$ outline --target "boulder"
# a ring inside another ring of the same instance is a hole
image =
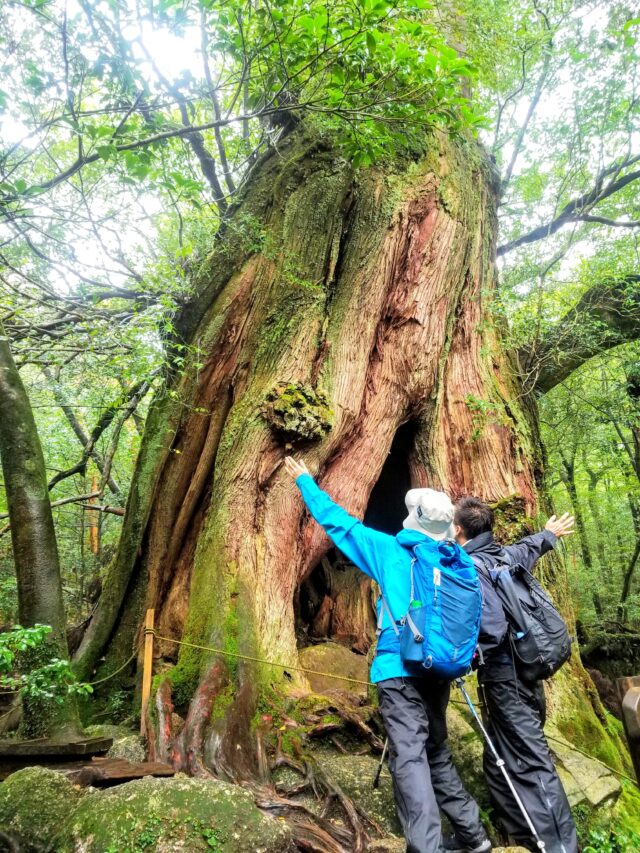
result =
[[[299,654],[300,666],[329,674],[325,675],[306,674],[309,682],[314,692],[322,694],[335,690],[347,690],[361,696],[367,696],[368,664],[366,656],[358,654],[343,646],[336,643],[327,642],[302,649]],[[332,673],[348,679],[357,679],[357,681],[347,681],[331,678]]]
[[[48,850],[53,836],[70,812],[80,801],[86,792],[74,785],[62,774],[48,768],[35,766],[19,770],[8,777],[0,786],[0,827],[33,844],[41,845]]]
[[[113,745],[106,754],[106,758],[119,759],[123,759],[133,763],[142,763],[146,761],[146,751],[143,739],[137,735],[130,735],[114,741]]]
[[[370,817],[379,825],[384,832],[400,834],[400,827],[396,813],[391,776],[385,764],[381,775],[378,788],[374,789],[372,785],[380,760],[370,755],[341,754],[328,748],[323,748],[315,751],[315,756],[324,773],[334,782]]]
[[[288,829],[284,823],[259,811],[250,793],[241,787],[210,779],[195,779],[179,774],[169,780],[147,777],[103,791],[91,790],[80,802],[55,840],[55,853],[116,853],[120,851],[144,849],[154,853],[192,853],[215,850],[221,853],[286,853],[293,850]]]
[[[122,725],[114,725],[104,724],[102,725],[90,725],[85,728],[85,733],[95,736],[109,737],[113,739],[113,745],[106,754],[107,758],[121,759],[136,763],[146,762],[146,751],[144,739],[136,732]]]
[[[476,800],[482,808],[490,808],[489,796],[483,773],[483,745],[479,735],[452,703],[448,705],[447,714],[448,743],[452,753],[455,765],[468,791]]]
[[[111,738],[115,741],[137,734],[132,729],[122,725],[102,724],[92,724],[84,727],[84,734],[93,737],[107,737]]]
[[[576,751],[572,744],[565,740],[555,728],[547,725],[547,733],[551,734],[553,738],[550,742],[551,749],[556,759],[556,767],[571,806],[582,804],[593,807],[599,806],[606,801],[612,798],[617,797],[621,790],[621,785],[618,779],[603,764]]]

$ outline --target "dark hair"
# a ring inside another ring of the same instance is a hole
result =
[[[477,498],[471,496],[467,496],[460,499],[456,504],[454,516],[454,524],[459,525],[462,529],[466,538],[471,539],[481,534],[492,530],[494,522],[494,514],[492,508]]]

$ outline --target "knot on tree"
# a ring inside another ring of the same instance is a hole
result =
[[[333,413],[323,392],[315,390],[308,385],[295,383],[279,384],[267,395],[265,403],[262,408],[262,413],[272,430],[290,442],[299,442],[319,440],[330,430]]]

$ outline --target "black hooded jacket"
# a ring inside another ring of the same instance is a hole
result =
[[[507,635],[508,625],[499,599],[489,578],[481,570],[479,574],[483,595],[483,608],[479,641],[482,663],[478,670],[479,682],[512,680],[515,676]],[[548,529],[526,537],[513,545],[503,546],[496,542],[491,531],[483,533],[466,542],[462,547],[473,559],[492,568],[501,556],[507,556],[510,562],[531,570],[538,559],[553,548],[558,538]]]

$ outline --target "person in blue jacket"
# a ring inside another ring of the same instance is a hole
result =
[[[389,768],[393,778],[396,806],[407,844],[407,853],[439,853],[444,850],[462,853],[484,853],[491,850],[491,843],[480,821],[478,806],[465,789],[456,770],[447,744],[446,711],[451,683],[428,675],[417,677],[404,667],[397,638],[388,613],[382,612],[380,599],[377,604],[379,624],[382,628],[370,674],[371,681],[377,684],[380,709],[389,740]],[[392,536],[367,527],[340,507],[318,487],[303,463],[286,456],[285,469],[293,477],[312,516],[324,529],[340,551],[382,588],[393,618],[399,623],[407,610],[410,597],[410,571],[413,547],[420,545],[434,548],[434,563],[439,562],[438,543],[452,535],[453,506],[446,494],[429,489],[411,489],[405,497],[408,515],[399,534]],[[447,816],[456,834],[450,839],[442,839],[439,809]]]

